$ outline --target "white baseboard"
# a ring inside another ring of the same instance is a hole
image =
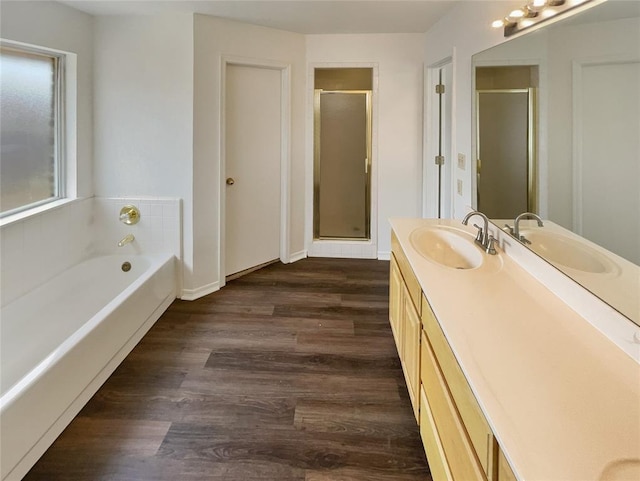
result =
[[[220,283],[217,281],[195,289],[182,289],[180,297],[181,300],[192,301],[200,298],[217,291],[220,290]]]
[[[308,257],[342,258],[365,259],[377,259],[377,247],[373,242],[367,241],[324,240],[316,241],[311,242],[308,251]]]
[[[290,255],[289,262],[290,263],[296,262],[300,260],[304,259],[308,257],[306,249],[301,251],[297,252]]]
[[[390,260],[391,252],[389,251],[378,251],[378,252],[377,256],[378,260]]]

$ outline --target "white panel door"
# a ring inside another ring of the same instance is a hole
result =
[[[227,65],[225,88],[225,163],[226,179],[225,234],[225,274],[229,275],[280,258],[281,135],[281,70],[240,65]]]
[[[581,72],[582,91],[580,92],[578,109],[581,114],[579,121],[582,127],[579,137],[581,154],[580,163],[576,168],[581,169],[580,201],[582,236],[635,263],[640,264],[640,66],[640,61],[632,62],[583,65]]]

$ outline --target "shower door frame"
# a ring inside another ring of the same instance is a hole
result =
[[[495,94],[518,94],[527,93],[527,205],[527,211],[537,213],[539,212],[537,179],[538,175],[537,142],[537,88],[533,87],[526,88],[500,89],[475,89],[475,162],[476,188],[475,196],[476,208],[480,208],[480,200],[481,192],[480,185],[482,166],[482,160],[480,156],[481,141],[480,136],[480,95],[484,93]]]
[[[314,121],[313,136],[313,225],[312,240],[317,241],[331,240],[357,242],[372,242],[371,227],[371,218],[372,162],[373,117],[372,112],[373,90],[332,90],[314,89],[313,114]],[[366,158],[364,159],[366,180],[365,187],[365,237],[337,237],[320,235],[320,157],[321,153],[320,146],[321,131],[320,122],[320,100],[322,94],[350,94],[365,95],[366,103]]]

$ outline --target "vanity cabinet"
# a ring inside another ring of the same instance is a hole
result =
[[[429,304],[396,237],[392,233],[392,249],[390,273],[390,321],[415,414],[420,427],[420,433],[434,480],[464,480],[495,481],[499,479],[497,442]],[[510,471],[505,459],[501,459],[504,463],[500,480],[509,480]]]
[[[446,457],[453,479],[495,480],[497,445],[495,438],[479,406],[425,297],[422,302],[421,316],[423,333],[421,351],[421,380]]]

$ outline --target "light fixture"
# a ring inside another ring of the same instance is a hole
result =
[[[525,16],[525,9],[518,9],[511,11],[507,17],[510,21],[514,21],[521,18]]]
[[[578,6],[585,4],[595,0],[530,0],[527,4],[520,8],[513,10],[502,19],[494,20],[491,25],[494,28],[504,28],[504,36],[508,37],[517,33],[525,29],[538,24],[548,19],[564,13]]]

